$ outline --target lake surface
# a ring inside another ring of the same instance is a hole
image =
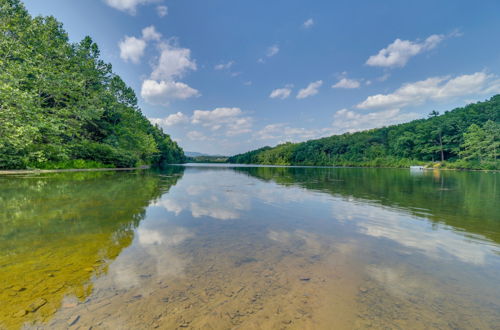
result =
[[[64,173],[0,176],[0,329],[38,328],[123,329],[163,328],[224,329],[380,329],[500,329],[500,173],[340,168],[301,168],[191,165],[171,167],[163,171]]]

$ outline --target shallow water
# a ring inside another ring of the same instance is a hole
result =
[[[0,328],[95,329],[185,328],[202,329],[350,329],[355,328],[426,329],[497,329],[500,322],[500,183],[499,173],[444,172],[374,169],[195,166],[172,167],[162,172],[103,172],[0,176]]]

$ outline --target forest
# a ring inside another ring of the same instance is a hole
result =
[[[111,65],[101,60],[98,47],[89,36],[77,43],[71,43],[61,23],[53,17],[31,17],[19,0],[0,0],[0,169],[45,168],[126,167],[144,165],[161,166],[166,164],[183,162],[185,158],[183,150],[158,126],[152,125],[139,109],[136,95],[112,69]]]
[[[425,165],[431,167],[441,167],[463,169],[475,169],[500,170],[500,94],[486,101],[475,103],[440,114],[433,110],[426,119],[415,120],[407,123],[352,133],[347,133],[299,143],[286,143],[271,147],[266,147],[233,156],[227,160],[231,163],[288,165],[345,166],[396,167],[408,167],[412,165]]]

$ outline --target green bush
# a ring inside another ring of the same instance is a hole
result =
[[[108,164],[104,164],[100,162],[96,161],[79,159],[70,159],[72,160],[58,161],[51,161],[39,163],[31,163],[26,167],[33,169],[78,169],[99,168],[109,168],[114,167],[114,165]]]
[[[113,165],[120,168],[135,167],[139,162],[139,158],[130,152],[122,149],[115,148],[109,145],[108,145],[91,141],[72,146],[72,157],[78,159],[92,160],[100,163]]]

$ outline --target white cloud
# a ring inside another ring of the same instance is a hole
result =
[[[273,90],[269,96],[270,98],[274,98],[285,99],[289,97],[292,91],[291,88],[294,86],[292,85],[286,85],[284,88],[280,88]]]
[[[269,47],[266,53],[267,58],[268,57],[272,57],[278,54],[278,53],[280,49],[278,45],[273,45]]]
[[[161,38],[161,33],[157,32],[154,26],[148,26],[142,30],[142,38],[140,38],[125,36],[124,39],[119,42],[120,53],[120,57],[125,61],[130,61],[137,64],[140,60],[144,54],[145,49],[147,46],[148,41],[159,41]]]
[[[302,26],[307,29],[312,27],[314,24],[314,20],[311,18],[308,19],[304,22]]]
[[[154,67],[151,77],[152,79],[161,80],[161,79],[170,80],[176,77],[181,77],[189,70],[197,71],[197,66],[195,61],[191,59],[191,53],[190,49],[177,47],[163,42],[160,46],[161,52],[158,62]]]
[[[154,26],[148,26],[142,30],[142,36],[143,40],[148,41],[153,40],[158,41],[160,40],[162,36],[161,33],[157,32]]]
[[[233,136],[251,132],[252,123],[253,121],[251,117],[244,117],[241,109],[236,107],[230,108],[226,107],[223,107],[212,110],[195,110],[191,119],[191,124],[200,125],[213,131],[223,131],[226,136]]]
[[[189,123],[189,117],[180,112],[176,112],[178,113],[171,114],[168,116],[164,118],[150,118],[149,120],[154,124],[159,124],[159,125],[167,127],[176,125],[181,124]]]
[[[468,75],[462,75],[454,78],[446,77],[433,77],[420,81],[405,84],[392,93],[388,94],[379,94],[370,96],[356,106],[361,109],[382,108],[398,108],[418,105],[430,100],[437,101],[442,101],[473,94],[492,94],[500,91],[500,81],[496,76],[482,72],[478,72]]]
[[[434,34],[430,36],[422,42],[397,39],[385,48],[381,49],[378,54],[370,56],[366,62],[366,64],[370,66],[389,67],[404,67],[410,58],[424,52],[434,48],[447,37],[446,36]]]
[[[225,121],[228,119],[233,118],[242,114],[241,108],[232,107],[234,108],[217,108],[213,110],[195,110],[193,115],[192,122],[194,124],[201,124],[204,126],[211,126],[215,123]]]
[[[159,43],[160,55],[157,63],[153,65],[153,70],[149,79],[144,80],[141,89],[141,95],[148,103],[155,104],[168,104],[171,99],[186,99],[191,97],[195,97],[200,95],[199,91],[182,82],[177,82],[176,79],[184,76],[189,71],[197,69],[196,62],[191,59],[191,50],[179,47],[163,42]],[[155,31],[154,27],[149,27],[143,30],[143,34],[144,38],[155,38],[159,40],[162,37]]]
[[[214,66],[214,69],[217,70],[227,70],[231,68],[233,66],[234,62],[235,61],[229,61],[225,63],[221,63]]]
[[[210,139],[201,132],[197,131],[191,131],[187,133],[187,135],[190,140],[197,141],[202,141]]]
[[[165,16],[168,15],[168,7],[164,5],[160,5],[156,7],[156,9],[157,13],[160,18]]]
[[[135,15],[137,10],[137,6],[146,4],[151,3],[159,2],[159,0],[105,0],[106,4],[110,5],[109,6],[119,10],[122,11],[126,12],[132,15]]]
[[[300,90],[297,95],[297,99],[303,99],[317,94],[318,93],[318,89],[322,86],[323,82],[322,80],[317,80],[319,81],[312,82],[305,88]]]
[[[417,118],[420,116],[415,113],[401,113],[400,109],[393,109],[376,112],[366,113],[359,113],[346,109],[342,109],[335,113],[332,125],[336,133],[352,132],[390,125],[406,122]]]
[[[332,88],[340,88],[351,89],[355,89],[360,87],[360,83],[359,81],[354,79],[342,78],[336,84],[332,85]]]
[[[144,54],[144,51],[146,47],[146,41],[133,37],[126,36],[123,40],[119,42],[120,53],[120,57],[125,61],[130,61],[134,63],[139,63],[141,58]]]
[[[143,82],[141,90],[141,95],[148,103],[155,104],[168,104],[169,100],[174,99],[186,99],[192,97],[199,96],[200,94],[196,89],[192,88],[186,84],[181,82],[169,81],[165,81],[163,80],[159,81],[147,79]]]
[[[227,129],[226,134],[228,136],[233,136],[242,134],[249,133],[251,132],[252,122],[253,121],[251,117],[244,117],[242,118],[237,118],[235,121],[231,122],[227,125]]]
[[[285,123],[268,124],[263,128],[254,134],[255,138],[262,140],[276,140],[280,143],[285,142],[295,142],[318,138],[330,135],[334,133],[332,128],[327,127],[327,128],[310,129],[293,127],[290,126]]]

